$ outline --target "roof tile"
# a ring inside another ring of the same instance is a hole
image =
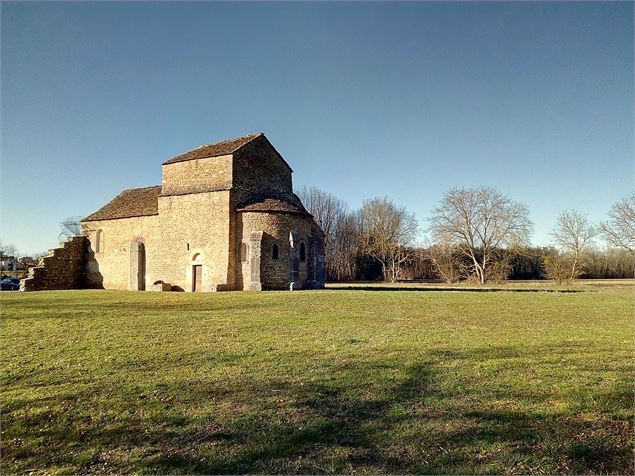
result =
[[[89,216],[85,217],[82,221],[93,221],[133,217],[154,215],[158,215],[158,197],[161,192],[161,186],[148,187],[124,190],[103,207]]]
[[[300,200],[295,194],[291,193],[276,191],[268,191],[263,194],[252,196],[235,209],[240,212],[254,211],[263,212],[269,211],[274,212],[283,212],[294,213],[311,216],[307,211]]]
[[[263,134],[261,133],[257,133],[238,138],[231,139],[211,144],[202,145],[188,152],[181,154],[170,159],[162,164],[166,165],[190,160],[213,157],[231,154],[240,148]]]

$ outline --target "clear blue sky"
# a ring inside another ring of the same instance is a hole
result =
[[[162,161],[199,145],[262,130],[293,167],[295,186],[315,185],[358,207],[365,198],[385,195],[414,211],[422,224],[449,187],[489,185],[528,205],[535,225],[534,244],[547,244],[558,212],[566,208],[578,208],[595,221],[603,219],[611,204],[633,189],[633,3],[299,3],[73,3],[51,4],[2,2],[2,238],[27,254],[56,246],[60,220],[71,215],[89,215],[125,188],[160,184]]]

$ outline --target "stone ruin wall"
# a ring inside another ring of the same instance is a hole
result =
[[[86,287],[86,267],[89,244],[88,238],[82,236],[76,236],[61,244],[59,248],[49,250],[49,255],[41,258],[38,265],[29,270],[29,276],[21,281],[20,291],[62,290],[69,289],[81,289]]]

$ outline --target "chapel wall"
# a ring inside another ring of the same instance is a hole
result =
[[[251,264],[249,260],[250,256],[250,237],[252,232],[262,231],[260,273],[262,290],[271,289],[288,290],[290,279],[290,254],[291,248],[289,238],[291,230],[296,230],[301,241],[305,243],[306,259],[300,262],[298,268],[300,285],[305,288],[308,278],[308,249],[309,237],[312,233],[312,219],[307,216],[292,213],[274,212],[244,212],[236,214],[239,225],[237,235],[240,239],[235,248],[244,250],[247,254],[240,254],[240,261],[238,282],[243,285],[239,289],[249,289]],[[273,259],[273,245],[278,245],[278,259]]]
[[[208,191],[227,190],[232,187],[232,154],[216,157],[190,160],[162,165],[162,195],[175,195]]]
[[[259,137],[241,148],[240,150],[234,153],[233,178],[234,203],[238,205],[249,197],[260,194],[264,194],[269,191],[279,191],[293,193],[292,178],[292,171],[264,137]]]

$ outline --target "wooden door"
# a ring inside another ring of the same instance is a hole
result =
[[[202,265],[194,265],[193,268],[193,291],[195,292],[199,292],[201,291],[202,281]]]
[[[146,259],[145,252],[145,247],[143,243],[139,243],[138,252],[138,277],[137,275],[138,283],[138,290],[145,290]]]

